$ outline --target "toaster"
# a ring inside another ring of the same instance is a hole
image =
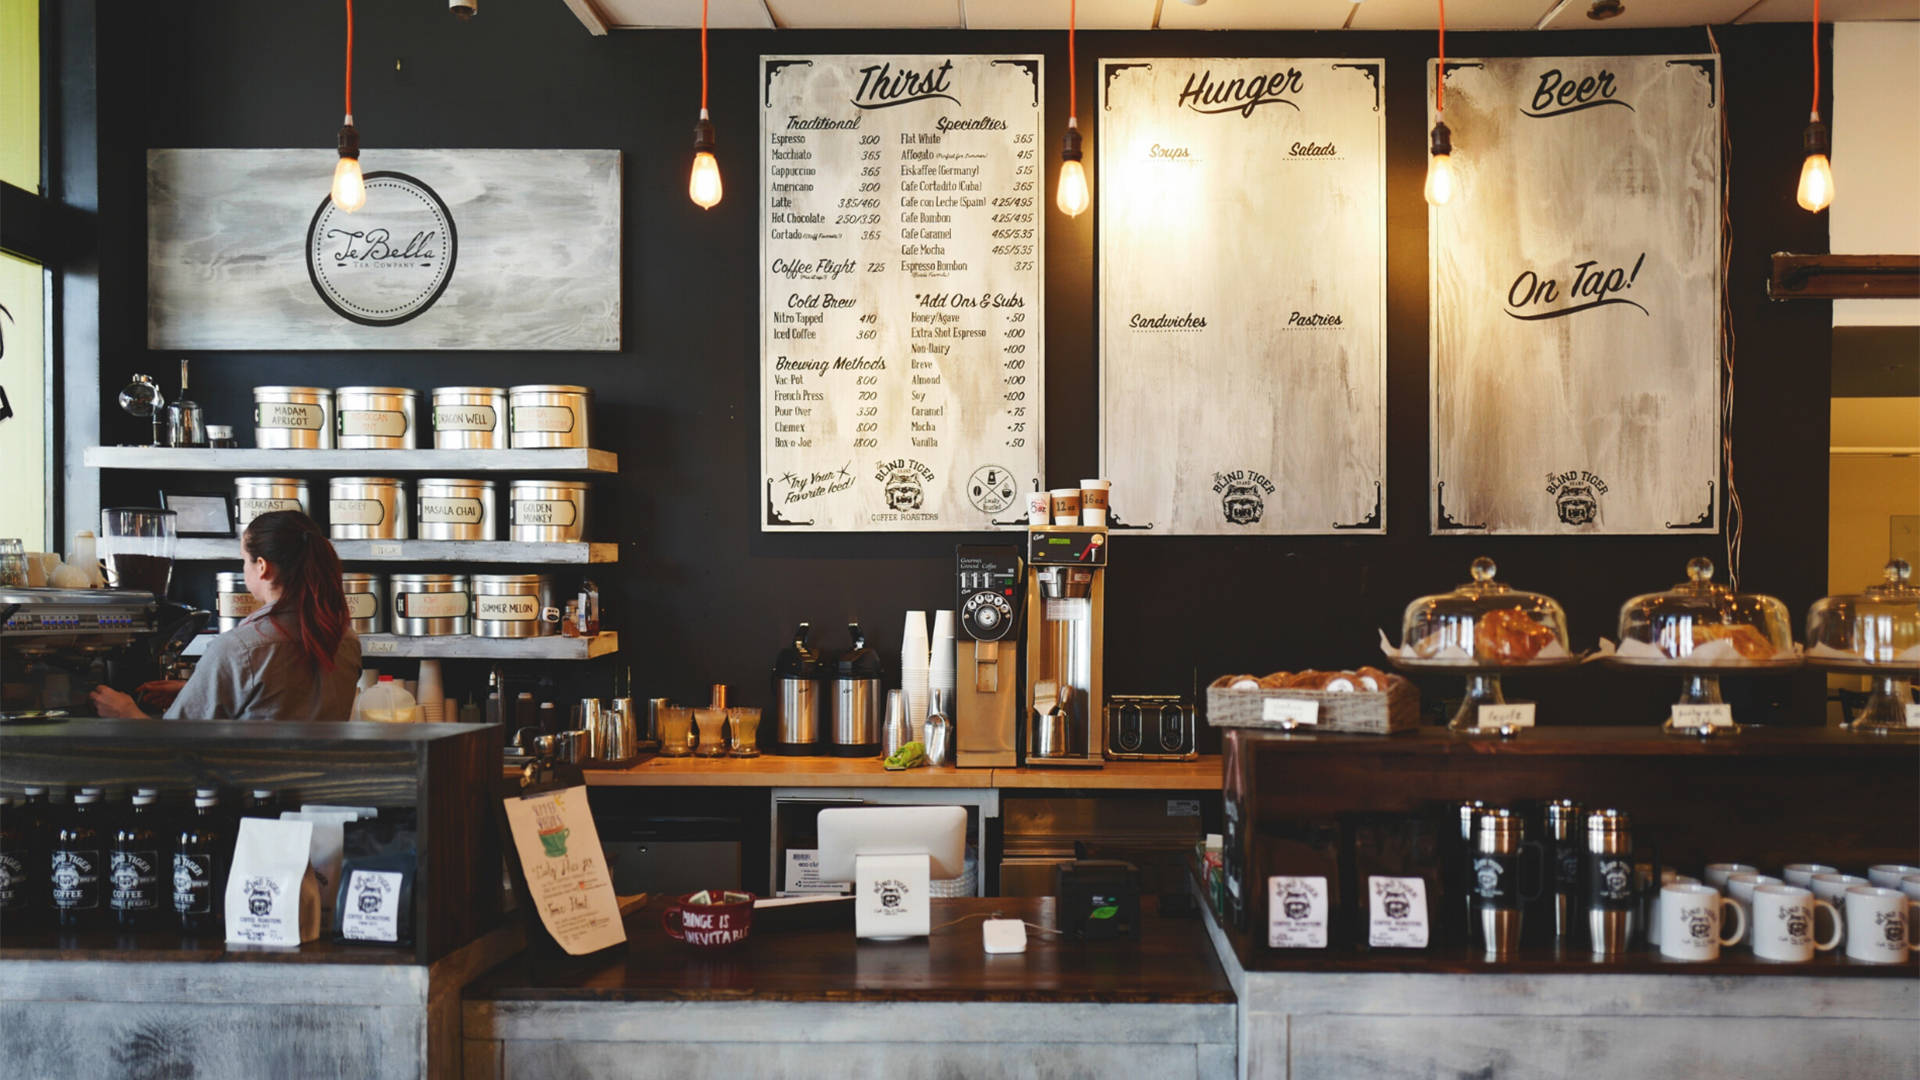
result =
[[[1105,708],[1106,726],[1105,759],[1112,760],[1156,761],[1169,760],[1192,760],[1197,758],[1196,711],[1193,702],[1176,694],[1116,694],[1108,697]]]

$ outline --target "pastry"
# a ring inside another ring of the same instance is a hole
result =
[[[1483,663],[1504,664],[1525,663],[1532,660],[1543,648],[1557,640],[1554,630],[1535,621],[1522,611],[1502,608],[1487,612],[1479,618],[1474,637],[1474,658]]]
[[[1693,623],[1692,628],[1692,642],[1695,649],[1710,641],[1719,640],[1729,640],[1741,657],[1748,660],[1762,660],[1771,658],[1775,652],[1773,645],[1756,627],[1746,624],[1711,624]]]

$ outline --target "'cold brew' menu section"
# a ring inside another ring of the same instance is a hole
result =
[[[1042,58],[1034,55],[762,56],[762,527],[768,531],[971,530],[1026,521],[1022,499],[1042,473],[1044,396]]]

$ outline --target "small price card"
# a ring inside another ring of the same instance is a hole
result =
[[[1730,727],[1734,724],[1729,704],[1676,704],[1671,707],[1670,717],[1672,725],[1677,728]]]
[[[376,655],[393,654],[397,652],[397,642],[393,640],[370,637],[362,639],[362,650],[365,655]]]
[[[1479,706],[1477,714],[1477,725],[1481,728],[1499,728],[1509,726],[1517,728],[1535,726],[1535,703],[1520,703],[1518,704],[1488,705]]]
[[[403,549],[401,543],[392,541],[373,541],[370,545],[371,557],[400,557]]]
[[[1909,703],[1905,707],[1905,716],[1906,726],[1910,728],[1920,728],[1920,704]]]
[[[1289,698],[1267,698],[1262,703],[1262,717],[1263,721],[1309,725],[1317,725],[1319,702],[1314,700]]]

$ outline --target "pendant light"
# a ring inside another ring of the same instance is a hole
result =
[[[1446,73],[1444,43],[1445,27],[1444,0],[1438,0],[1439,15],[1438,58],[1435,83],[1436,122],[1431,131],[1430,158],[1424,189],[1425,200],[1432,206],[1443,206],[1451,199],[1454,189],[1454,178],[1450,163],[1451,147],[1450,130],[1440,117],[1444,111],[1444,82]]]
[[[1820,80],[1821,76],[1819,38],[1819,0],[1814,0],[1812,25],[1813,87],[1810,121],[1803,135],[1805,158],[1797,187],[1797,202],[1805,210],[1815,213],[1825,210],[1832,202],[1834,187],[1829,156],[1830,145],[1828,127],[1822,122],[1819,110]]]
[[[351,213],[361,208],[367,199],[359,157],[359,137],[353,121],[352,105],[353,0],[346,0],[345,99],[345,118],[337,136],[338,159],[331,187],[331,200],[342,212]]]
[[[700,116],[694,131],[694,158],[690,175],[688,191],[692,201],[703,209],[710,209],[721,201],[723,192],[721,177],[713,151],[715,146],[715,133],[709,117],[708,104],[708,57],[707,36],[708,0],[702,0],[701,47],[701,103]]]
[[[1062,164],[1057,185],[1056,204],[1059,210],[1075,218],[1090,206],[1089,186],[1082,160],[1082,138],[1077,126],[1077,71],[1075,45],[1077,26],[1077,0],[1070,0],[1069,37],[1069,73],[1070,111],[1068,125],[1063,138],[1061,153]]]

